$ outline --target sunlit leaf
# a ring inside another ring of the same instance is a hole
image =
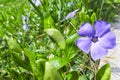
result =
[[[13,0],[0,0],[0,4],[6,4],[7,3],[15,1]]]
[[[74,57],[78,52],[80,50],[76,47],[75,43],[76,41],[79,37],[78,33],[75,33],[69,37],[68,38],[67,40],[66,38],[66,46],[67,44],[66,48],[67,52],[66,51],[66,56],[70,59]]]
[[[80,76],[78,80],[88,80],[85,75],[81,75],[83,76]]]
[[[91,17],[92,24],[94,24],[94,23],[97,19],[96,13],[93,13]]]
[[[43,58],[40,59],[35,62],[35,67],[37,68],[33,68],[34,73],[36,76],[38,80],[43,80],[45,69],[45,65],[46,59],[41,59]]]
[[[56,57],[51,59],[49,60],[51,61],[49,61],[54,68],[58,70],[59,69],[66,65],[69,61],[70,60],[66,58]]]
[[[12,57],[15,63],[22,67],[26,69],[31,70],[31,66],[30,65],[28,60],[27,62],[27,58],[24,58],[26,57],[22,54],[22,50],[19,45],[14,39],[13,41],[13,38],[6,37],[7,42],[10,48],[13,52],[11,52]]]
[[[89,22],[90,18],[91,17],[87,14],[83,12],[80,12],[79,14],[81,22],[84,23],[85,22]]]
[[[120,0],[114,0],[115,3],[120,3]]]
[[[16,64],[20,65],[19,66],[24,68],[30,71],[31,71],[31,67],[29,62],[26,58],[26,61],[19,53],[13,52],[12,54],[11,52],[12,58]]]
[[[75,44],[75,42],[79,37],[78,33],[75,33],[69,37],[68,38],[66,41],[66,44]]]
[[[57,29],[50,28],[48,29],[43,30],[48,34],[46,35],[48,35],[55,40],[58,45],[59,45],[61,49],[64,49],[65,47],[65,40],[63,36]]]
[[[50,28],[54,28],[55,26],[55,24],[53,18],[50,16],[44,19],[44,29]]]
[[[8,71],[12,74],[10,74],[14,80],[21,80],[21,78],[20,74],[16,71],[12,69],[9,69],[8,67]]]
[[[18,43],[12,38],[10,38],[6,36],[6,39],[8,44],[10,48],[11,49],[12,49],[17,52],[21,53],[22,51],[22,50]]]
[[[43,80],[44,73],[44,69],[45,61],[47,60],[40,58],[42,59],[40,59],[36,61],[36,54],[28,49],[26,48],[24,49],[25,55],[27,55],[30,61],[30,65],[31,65],[34,76],[39,80]]]
[[[113,2],[110,0],[104,0],[104,3],[111,4]]]
[[[35,57],[36,59],[35,54],[36,53],[34,53],[28,49],[26,47],[24,50],[25,55],[29,58],[31,65],[34,65],[35,61]]]
[[[44,79],[42,80],[62,80],[61,76],[60,75],[57,70],[53,67],[51,63],[47,62],[45,64],[45,68]]]
[[[99,71],[98,71],[96,76],[96,80],[110,80],[111,73],[110,64],[105,64],[105,65],[101,67]]]

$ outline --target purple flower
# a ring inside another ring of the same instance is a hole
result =
[[[24,31],[25,29],[26,33],[29,29],[29,26],[27,25],[28,19],[29,21],[28,13],[26,13],[26,16],[22,15],[23,26],[22,27]]]
[[[26,33],[29,29],[28,25],[25,23],[24,23],[22,27],[24,31],[25,29]]]
[[[111,32],[110,31],[111,25],[108,23],[104,21],[100,20],[96,21],[95,20],[94,27],[92,27],[92,25],[88,23],[83,23],[85,24],[81,25],[80,30],[79,28],[78,33],[81,37],[82,35],[82,38],[79,38],[76,42],[77,47],[81,49],[83,52],[88,53],[90,52],[90,54],[93,60],[97,60],[101,58],[102,58],[107,55],[108,49],[111,49],[115,47],[116,43],[116,39],[115,35]]]
[[[67,20],[75,16],[77,11],[80,9],[78,9],[74,10],[74,11],[69,13],[65,18]]]
[[[37,7],[41,4],[40,0],[33,0],[33,2]]]

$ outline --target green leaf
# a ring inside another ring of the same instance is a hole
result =
[[[44,73],[44,69],[45,61],[47,60],[40,58],[42,59],[36,60],[36,54],[29,50],[30,49],[25,48],[24,51],[25,55],[29,58],[32,69],[34,76],[34,78],[37,78],[39,80],[43,80]]]
[[[67,45],[65,50],[67,51],[65,53],[68,58],[71,59],[77,54],[79,50],[75,44],[76,41],[79,37],[78,33],[75,33],[69,37],[68,38],[66,41],[66,45]]]
[[[45,64],[45,70],[44,79],[42,80],[62,80],[61,76],[60,75],[57,70],[53,67],[51,63],[47,62]]]
[[[44,29],[50,28],[54,28],[55,26],[55,24],[53,18],[50,16],[44,19]]]
[[[0,0],[0,4],[6,4],[7,3],[15,1],[13,0]]]
[[[36,59],[35,54],[36,53],[34,53],[28,49],[26,48],[24,48],[24,54],[29,58],[31,66],[33,66],[35,62],[35,57]]]
[[[110,0],[104,0],[104,3],[111,4],[113,2]]]
[[[9,69],[8,67],[8,70],[11,76],[14,80],[21,80],[22,79],[19,73],[13,69]]]
[[[36,60],[35,64],[36,62],[35,67],[36,68],[33,68],[34,73],[36,76],[38,80],[43,80],[45,68],[45,65],[46,59],[42,59],[42,58],[38,60]]]
[[[49,60],[49,61],[56,70],[57,68],[57,70],[61,68],[66,65],[69,61],[70,60],[66,58],[56,57]]]
[[[77,71],[71,71],[73,72],[69,72],[66,77],[67,79],[65,80],[78,80],[78,78],[79,76]]]
[[[12,49],[16,52],[21,53],[22,51],[22,50],[18,43],[12,38],[10,38],[6,36],[6,39],[8,44],[10,48],[11,49]]]
[[[19,66],[24,68],[30,71],[31,69],[31,68],[30,64],[28,60],[23,58],[19,53],[13,52],[12,54],[11,52],[12,58],[16,64],[20,65]]]
[[[98,71],[96,76],[96,80],[110,80],[111,71],[110,66],[110,64],[105,64],[107,65],[102,66],[99,71]]]
[[[94,12],[91,17],[92,24],[95,24],[93,23],[97,20],[96,13]]]
[[[76,33],[75,33],[69,37],[68,38],[66,41],[66,44],[75,44],[75,42],[79,37],[80,36]]]
[[[78,80],[78,72],[77,71],[73,71],[69,74],[73,74],[72,75],[70,80]]]
[[[46,35],[48,35],[55,40],[58,45],[59,45],[61,49],[65,49],[65,40],[63,36],[57,29],[50,28],[48,29],[43,30],[48,34]]]
[[[86,14],[82,12],[79,13],[81,22],[84,23],[86,20],[85,16],[86,18]]]
[[[71,59],[75,57],[78,53],[80,51],[76,45],[74,44],[75,45],[67,46],[67,50],[66,54],[69,59]]]
[[[81,75],[83,76],[80,76],[78,80],[88,80],[85,75]]]
[[[120,3],[120,0],[114,0],[114,3]]]
[[[90,16],[87,14],[83,12],[81,12],[79,13],[80,17],[81,23],[88,22],[90,21]]]
[[[22,55],[22,51],[23,51],[19,45],[15,40],[12,39],[14,38],[10,38],[6,36],[6,39],[9,46],[12,52],[11,51],[12,59],[13,59],[15,63],[24,68],[28,70],[31,70],[31,67],[29,62],[27,58],[23,53]]]

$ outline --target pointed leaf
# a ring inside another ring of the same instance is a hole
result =
[[[96,13],[94,12],[91,17],[92,24],[95,24],[93,23],[97,20]]]
[[[13,59],[15,63],[24,68],[28,70],[31,70],[30,64],[27,58],[28,57],[25,57],[22,53],[23,50],[21,48],[17,42],[12,38],[10,38],[6,36],[6,39],[9,46],[12,51],[13,49],[13,52],[11,52],[12,58]]]
[[[44,29],[50,28],[54,28],[55,26],[55,24],[53,18],[50,16],[44,19]]]
[[[57,70],[61,68],[66,65],[69,61],[67,58],[56,57],[56,58],[49,59],[51,60],[49,61],[56,70],[57,68]]]
[[[48,29],[43,30],[48,34],[46,35],[48,35],[55,40],[58,45],[59,45],[61,49],[64,49],[65,47],[65,40],[63,36],[57,29],[50,28]]]
[[[86,76],[85,75],[81,75],[83,76],[80,76],[78,80],[88,80]]]
[[[99,71],[98,71],[96,76],[96,80],[110,80],[111,71],[110,66],[110,64],[105,64],[107,65],[102,66]]]
[[[35,62],[36,63],[35,67],[37,67],[33,69],[34,73],[36,76],[38,80],[43,80],[45,68],[45,65],[46,59],[41,59],[43,58],[40,59]]]
[[[28,57],[30,61],[30,65],[31,65],[34,76],[35,77],[39,80],[43,80],[44,71],[45,59],[42,59],[42,58],[38,60],[36,60],[36,54],[28,49],[26,48],[24,48],[24,52],[27,57]]]
[[[22,79],[19,73],[13,69],[9,69],[8,67],[8,70],[11,76],[14,80],[21,80]]]
[[[47,62],[45,64],[45,69],[44,80],[62,80],[62,79],[60,75],[57,70],[53,67],[51,63]]]
[[[32,65],[34,65],[35,60],[36,56],[35,58],[35,53],[34,53],[28,49],[26,48],[24,48],[24,54],[29,58],[31,66]]]
[[[10,38],[6,36],[6,39],[8,44],[10,48],[11,49],[12,49],[17,52],[20,53],[22,52],[22,50],[18,43],[12,38]]]
[[[68,38],[66,41],[66,44],[75,44],[75,42],[79,37],[80,36],[76,33],[75,33],[69,37]]]
[[[79,76],[77,71],[73,71],[69,74],[73,74],[72,75],[70,80],[78,80],[78,76]]]

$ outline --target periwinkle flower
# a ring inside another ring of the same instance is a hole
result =
[[[25,29],[26,33],[29,29],[27,24],[25,22],[22,27],[24,31]]]
[[[23,22],[22,29],[26,31],[26,33],[29,29],[28,24],[27,26],[28,19],[29,21],[28,15],[26,16],[22,15],[22,20]]]
[[[41,3],[40,0],[33,0],[33,3],[36,4],[34,5],[38,7]]]
[[[104,21],[101,20],[95,21],[94,26],[93,28],[92,25],[89,23],[85,23],[82,25],[81,26],[78,31],[78,34],[82,37],[80,38],[76,41],[76,43],[77,47],[81,49],[83,52],[88,53],[90,52],[91,57],[94,61],[102,58],[107,55],[108,50],[114,48],[116,44],[116,36],[110,31],[111,25],[108,23]]]
[[[67,20],[75,16],[77,11],[80,9],[78,9],[74,10],[74,11],[69,13],[65,18]]]

